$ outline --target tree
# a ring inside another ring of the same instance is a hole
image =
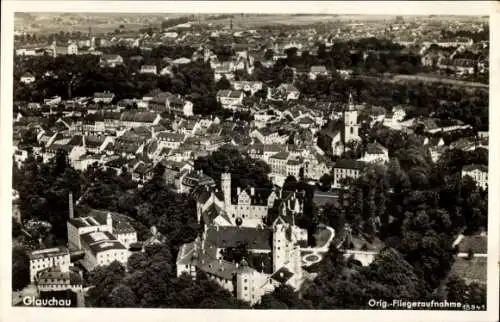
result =
[[[92,307],[110,307],[110,295],[112,292],[120,283],[125,276],[125,269],[119,262],[115,261],[107,266],[98,266],[90,272],[88,283],[93,286],[87,291],[86,303]]]
[[[216,89],[219,90],[224,90],[229,89],[231,88],[231,84],[224,75],[216,84]]]
[[[12,248],[12,290],[17,291],[21,290],[25,287],[30,284],[30,261],[27,253],[25,249],[17,247]]]
[[[267,164],[259,160],[252,160],[246,153],[242,153],[237,149],[230,147],[223,147],[208,156],[196,159],[194,166],[196,170],[201,170],[215,181],[220,188],[221,174],[225,172],[231,173],[232,183],[232,188],[252,186],[262,188],[271,188],[273,184],[269,181],[268,174],[271,170]]]
[[[267,60],[272,60],[274,56],[274,50],[270,49],[267,49],[264,54],[264,59]]]
[[[298,181],[297,180],[294,176],[290,175],[285,180],[282,187],[284,191],[295,191],[297,188]]]
[[[455,302],[466,303],[470,305],[486,306],[486,288],[482,285],[476,283],[472,283],[468,286],[463,279],[454,275],[447,279],[449,280],[446,283],[446,300]]]

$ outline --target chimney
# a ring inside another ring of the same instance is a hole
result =
[[[237,196],[239,196],[241,192],[241,191],[240,187],[237,187]]]
[[[254,196],[255,194],[255,188],[253,187],[251,187],[251,196]]]
[[[68,200],[69,206],[69,218],[72,219],[74,218],[74,211],[73,200],[73,196],[72,192],[69,192],[69,202]]]

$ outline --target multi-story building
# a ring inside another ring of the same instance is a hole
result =
[[[101,102],[105,104],[110,104],[114,98],[115,96],[114,94],[108,91],[104,91],[106,92],[96,92],[94,95],[94,102],[97,103]]]
[[[78,293],[83,291],[83,280],[79,273],[69,270],[63,270],[59,267],[54,267],[46,270],[40,273],[37,279],[37,287],[38,291],[43,291],[47,292],[52,291],[61,291],[70,290],[74,292]]]
[[[250,133],[250,137],[256,139],[261,143],[265,145],[280,144],[284,144],[288,141],[289,137],[288,135],[280,135],[278,130],[274,130],[270,128],[266,128],[257,129],[253,131]]]
[[[76,43],[72,43],[68,45],[67,50],[67,54],[70,55],[78,55],[78,45]]]
[[[228,109],[233,109],[231,110],[237,109],[241,107],[243,103],[243,99],[245,95],[243,91],[233,90],[219,90],[216,96],[218,101],[219,101],[223,108]]]
[[[91,270],[98,265],[108,265],[116,259],[123,264],[126,265],[130,253],[128,250],[131,244],[137,242],[137,233],[123,215],[94,209],[87,213],[87,216],[77,217],[73,217],[72,202],[70,197],[70,218],[67,223],[68,237],[68,244],[71,249],[84,251],[85,255],[83,263],[87,270]]]
[[[148,112],[150,111],[141,112],[127,111],[122,114],[120,120],[122,126],[128,128],[140,127],[144,126],[149,127],[155,125],[159,123],[161,119],[160,115],[154,112]]]
[[[30,259],[30,279],[33,283],[37,278],[39,273],[50,268],[56,267],[60,268],[62,272],[68,272],[70,265],[70,255],[68,249],[63,247],[57,247],[51,248],[37,250],[33,251],[28,254]]]
[[[152,74],[156,75],[157,73],[157,67],[154,65],[142,65],[140,71],[140,73],[145,74]]]
[[[344,180],[348,178],[353,179],[358,178],[361,174],[361,172],[364,167],[364,163],[359,161],[342,159],[342,160],[337,161],[333,168],[333,188],[339,188],[344,187]]]
[[[328,71],[325,66],[321,65],[319,66],[311,66],[309,74],[309,78],[313,80],[314,80],[319,76],[328,76]]]
[[[100,66],[114,68],[120,65],[123,65],[124,60],[123,59],[120,55],[102,55],[100,58]]]
[[[82,261],[83,266],[88,270],[92,270],[97,266],[107,266],[116,260],[125,266],[126,266],[129,255],[129,251],[122,243],[115,239],[113,235],[106,231],[95,231],[80,235],[82,249],[85,253],[84,259]]]
[[[178,193],[187,193],[199,187],[215,187],[215,183],[213,179],[207,175],[201,170],[196,171],[192,170],[185,170],[180,172],[174,180],[174,184],[176,188]]]
[[[388,149],[379,144],[380,143],[374,142],[376,143],[371,143],[367,144],[363,157],[358,161],[368,162],[367,163],[383,164],[389,161],[389,158]]]
[[[158,141],[158,147],[159,149],[165,147],[169,148],[170,149],[178,149],[185,139],[185,135],[183,134],[167,132],[161,132],[156,134],[156,137]]]
[[[487,189],[488,187],[488,168],[486,165],[478,164],[470,164],[472,165],[467,165],[463,167],[462,172],[462,177],[468,176],[472,178],[476,183],[477,185],[483,189]]]
[[[263,88],[263,83],[259,81],[232,81],[231,84],[234,90],[240,91],[249,92],[253,95],[257,92]]]

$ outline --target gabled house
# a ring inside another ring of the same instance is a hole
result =
[[[122,126],[129,128],[130,127],[151,126],[156,125],[161,121],[161,116],[154,112],[141,112],[127,111],[122,114],[120,120]]]
[[[231,85],[234,90],[239,91],[250,92],[251,95],[253,95],[257,92],[263,88],[263,83],[259,81],[231,81]]]
[[[156,134],[156,137],[159,143],[159,147],[166,147],[170,149],[178,149],[183,142],[184,142],[185,136],[185,135],[177,133],[165,132],[161,132]]]
[[[359,160],[365,162],[370,163],[383,164],[389,161],[388,149],[376,142],[375,143],[371,143],[367,144],[363,157]]]
[[[285,144],[289,138],[288,135],[280,135],[278,131],[268,128],[263,128],[259,129],[256,129],[250,133],[250,137],[253,138],[257,139],[260,143],[265,144]]]
[[[234,110],[239,108],[242,106],[245,95],[243,91],[233,90],[219,90],[216,96],[217,100],[221,103],[222,107],[226,109],[230,109]]]
[[[309,79],[314,80],[319,76],[327,76],[329,75],[328,71],[325,66],[321,65],[317,66],[311,66],[309,74]]]
[[[288,84],[284,83],[274,89],[268,88],[268,93],[267,98],[270,100],[286,101],[291,100],[296,100],[300,97],[300,93],[296,87],[291,84]]]
[[[100,63],[99,63],[101,67],[109,67],[113,68],[123,64],[123,58],[119,55],[102,55],[100,58]]]
[[[142,65],[140,71],[141,74],[152,74],[156,75],[157,73],[157,67],[154,65]]]

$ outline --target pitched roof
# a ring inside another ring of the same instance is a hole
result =
[[[482,172],[488,172],[488,166],[481,164],[469,164],[471,165],[466,165],[463,167],[463,171],[466,172],[470,172],[476,170],[478,170]]]
[[[341,159],[335,163],[334,168],[352,169],[356,169],[360,170],[360,169],[364,168],[365,164],[362,162],[354,160],[346,159]]]
[[[127,111],[122,113],[121,117],[121,121],[135,122],[150,123],[151,123],[157,118],[158,114],[153,112],[141,112]]]
[[[234,227],[230,226],[226,227],[220,227],[208,226],[206,233],[206,242],[211,244],[218,248],[222,248],[235,247],[242,244],[246,244],[249,250],[271,250],[272,230],[267,228]]]
[[[321,65],[317,66],[311,66],[311,72],[316,73],[322,73],[327,72],[327,70],[325,66]]]
[[[52,247],[54,248],[49,248],[41,249],[29,252],[28,255],[31,261],[32,260],[36,260],[36,259],[52,257],[58,256],[69,255],[68,249],[64,247]]]
[[[283,266],[271,275],[271,278],[278,282],[282,284],[286,283],[294,274],[287,268]]]

